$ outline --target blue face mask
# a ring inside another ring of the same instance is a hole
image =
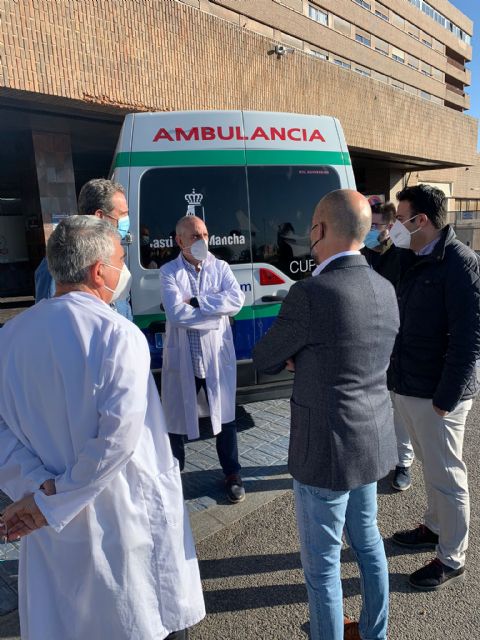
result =
[[[123,241],[124,238],[125,239],[129,231],[130,226],[130,222],[129,217],[128,215],[118,219],[118,225],[117,229]]]
[[[380,246],[380,244],[378,240],[379,236],[379,231],[375,229],[373,229],[369,231],[365,237],[364,242],[365,246],[370,249],[373,249],[379,246]]]

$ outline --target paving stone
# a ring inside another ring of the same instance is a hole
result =
[[[275,457],[257,450],[252,450],[245,455],[245,459],[250,460],[259,464],[267,464],[272,463],[272,464],[277,462],[277,458]]]
[[[289,453],[284,446],[277,445],[272,443],[266,443],[257,448],[257,450],[271,455],[277,458],[282,458]]]

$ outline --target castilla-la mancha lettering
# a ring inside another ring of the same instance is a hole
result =
[[[215,127],[203,126],[205,127],[193,127],[188,130],[178,127],[173,130],[168,130],[164,128],[160,128],[153,139],[153,143],[163,139],[170,142],[224,140],[222,141],[237,140],[258,140],[273,141],[277,140],[297,142],[309,142],[318,141],[325,142],[325,139],[318,129],[309,130],[304,128],[288,128],[282,127],[278,128],[274,127],[265,128],[258,126],[254,129],[251,135],[243,135],[241,126]]]

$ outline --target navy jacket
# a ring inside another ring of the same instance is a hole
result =
[[[391,284],[370,268],[362,255],[336,258],[317,276],[294,283],[281,307],[279,316],[266,335],[254,348],[253,359],[258,369],[271,373],[281,370],[287,358],[295,357],[295,374],[291,407],[291,428],[288,467],[293,477],[304,484],[343,491],[374,482],[387,475],[398,461],[391,403],[386,383],[386,373],[399,322],[395,293]]]
[[[411,267],[405,271],[397,288],[398,301],[400,313],[400,331],[397,337],[391,359],[391,365],[388,376],[389,388],[402,395],[432,399],[434,405],[445,411],[452,411],[460,401],[473,398],[477,392],[475,364],[480,355],[480,271],[477,256],[471,249],[456,239],[453,229],[448,225],[442,229],[440,238],[432,253],[426,256],[416,258]]]

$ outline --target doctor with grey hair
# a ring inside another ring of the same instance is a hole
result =
[[[186,638],[187,629],[204,617],[205,611],[194,544],[184,504],[178,463],[171,454],[166,424],[158,393],[150,371],[150,353],[142,332],[108,305],[130,285],[119,234],[108,222],[92,216],[73,216],[61,222],[49,239],[46,255],[56,283],[56,297],[42,301],[8,323],[0,333],[0,381],[0,487],[13,501],[0,519],[7,529],[8,540],[23,535],[19,576],[19,608],[22,636],[34,640],[71,637],[75,628],[75,637],[156,640],[162,638]]]

